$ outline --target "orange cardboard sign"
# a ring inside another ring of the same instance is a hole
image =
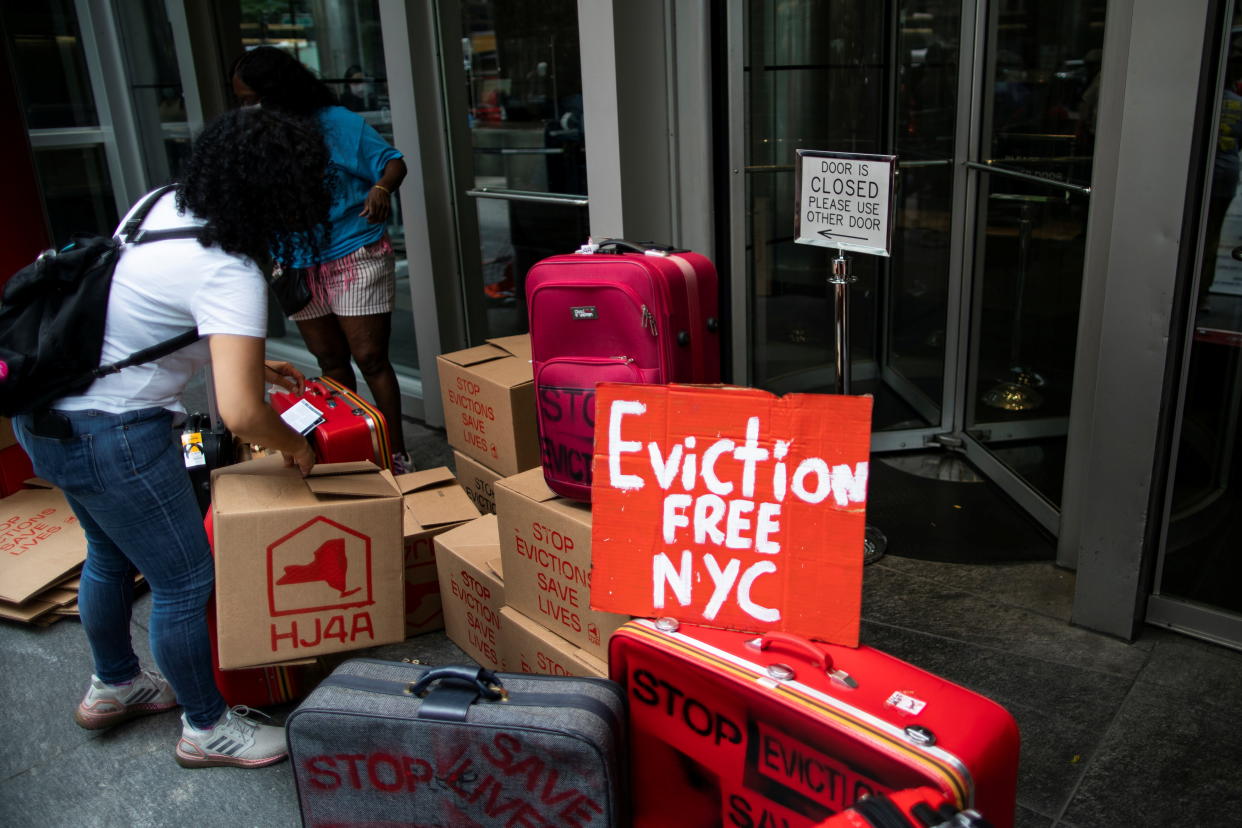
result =
[[[603,383],[597,386],[592,498],[593,503],[591,608],[648,617],[669,617],[696,624],[758,632],[782,631],[848,646],[858,645],[870,433],[871,397],[795,394],[779,397],[757,389]]]

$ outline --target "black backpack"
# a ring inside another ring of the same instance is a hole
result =
[[[0,305],[0,415],[7,416],[42,410],[57,399],[84,391],[95,379],[133,365],[155,360],[199,339],[196,329],[139,351],[118,362],[100,366],[109,293],[115,268],[124,244],[139,244],[174,238],[198,238],[202,228],[184,227],[153,231],[139,229],[153,205],[174,186],[168,184],[147,196],[115,237],[79,235],[59,252],[50,249],[19,271],[5,284]]]

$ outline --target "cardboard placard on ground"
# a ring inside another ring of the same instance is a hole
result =
[[[482,666],[497,670],[508,670],[500,650],[501,625],[500,612],[505,602],[503,571],[500,558],[499,525],[495,515],[488,514],[436,536],[435,543],[438,574],[444,610],[444,623],[447,636]]]
[[[691,623],[758,632],[781,631],[850,646],[858,645],[871,411],[870,397],[809,394],[775,395],[756,389],[601,383],[597,388],[597,420],[592,493],[594,511],[592,608],[651,617],[667,616]]]
[[[50,585],[61,581],[84,562],[86,553],[86,538],[60,489],[30,489],[20,491],[0,500],[0,600],[21,604],[33,597]]]
[[[546,485],[541,468],[536,468],[518,475],[501,479],[495,486],[507,604],[599,658],[606,659],[607,637],[630,616],[593,610],[589,605],[592,573],[591,508],[587,505],[559,497]]]
[[[214,470],[213,477],[213,526],[215,550],[217,624],[220,668],[229,669],[269,664],[404,640],[403,498],[388,470],[302,477],[295,468],[285,468],[279,454]],[[316,495],[311,488],[332,490],[330,494]]]
[[[444,623],[433,539],[437,535],[478,517],[479,512],[458,484],[452,472],[445,466],[397,476],[395,481],[403,496],[403,518],[405,585],[405,633],[407,637],[443,628]]]
[[[450,446],[505,475],[511,475],[540,465],[540,456],[535,419],[533,378],[528,335],[489,339],[484,345],[436,357],[446,424],[446,436]]]
[[[501,609],[501,626],[502,656],[510,671],[551,675],[608,678],[608,666],[606,662],[550,631],[512,607],[506,606]]]
[[[496,514],[495,502],[494,485],[503,475],[486,465],[454,449],[453,454],[457,480],[468,496],[482,514]]]

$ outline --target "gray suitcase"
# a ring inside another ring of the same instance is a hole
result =
[[[623,825],[627,803],[618,751],[625,742],[624,694],[615,682],[599,679],[496,673],[477,667],[441,667],[355,658],[340,665],[287,717],[286,731],[304,826],[586,826]]]

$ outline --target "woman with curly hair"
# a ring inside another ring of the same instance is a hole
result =
[[[186,415],[180,397],[189,379],[210,360],[220,418],[239,437],[281,451],[287,463],[307,473],[316,460],[311,446],[264,402],[265,383],[274,382],[298,391],[305,378],[287,363],[264,363],[267,287],[259,264],[273,249],[288,256],[296,237],[324,221],[332,198],[325,177],[328,153],[314,124],[278,112],[252,109],[229,113],[210,123],[200,134],[179,189],[162,194],[141,224],[144,230],[198,227],[197,238],[175,238],[123,248],[115,270],[106,317],[102,360],[109,363],[197,326],[201,339],[171,355],[100,378],[80,394],[57,400],[48,412],[14,418],[15,431],[39,474],[60,486],[84,530],[88,543],[79,596],[80,614],[93,657],[94,674],[74,719],[85,729],[101,729],[134,717],[182,707],[182,733],[174,754],[185,767],[269,765],[287,756],[282,728],[259,724],[242,708],[229,710],[214,682],[205,608],[213,587],[213,560],[173,426]],[[154,594],[149,625],[151,651],[162,674],[141,668],[130,638],[134,569],[142,573]]]
[[[385,230],[392,195],[408,172],[400,152],[387,143],[361,116],[338,104],[331,90],[295,58],[275,47],[261,46],[244,53],[233,65],[231,75],[234,92],[243,106],[256,105],[315,119],[330,150],[335,182],[330,218],[330,238],[317,256],[306,249],[289,254],[274,250],[277,267],[306,269],[313,297],[308,305],[290,314],[323,374],[356,391],[357,383],[350,359],[356,362],[391,432],[394,474],[413,470],[404,446],[399,385],[389,355],[392,310],[395,302],[395,256]]]

